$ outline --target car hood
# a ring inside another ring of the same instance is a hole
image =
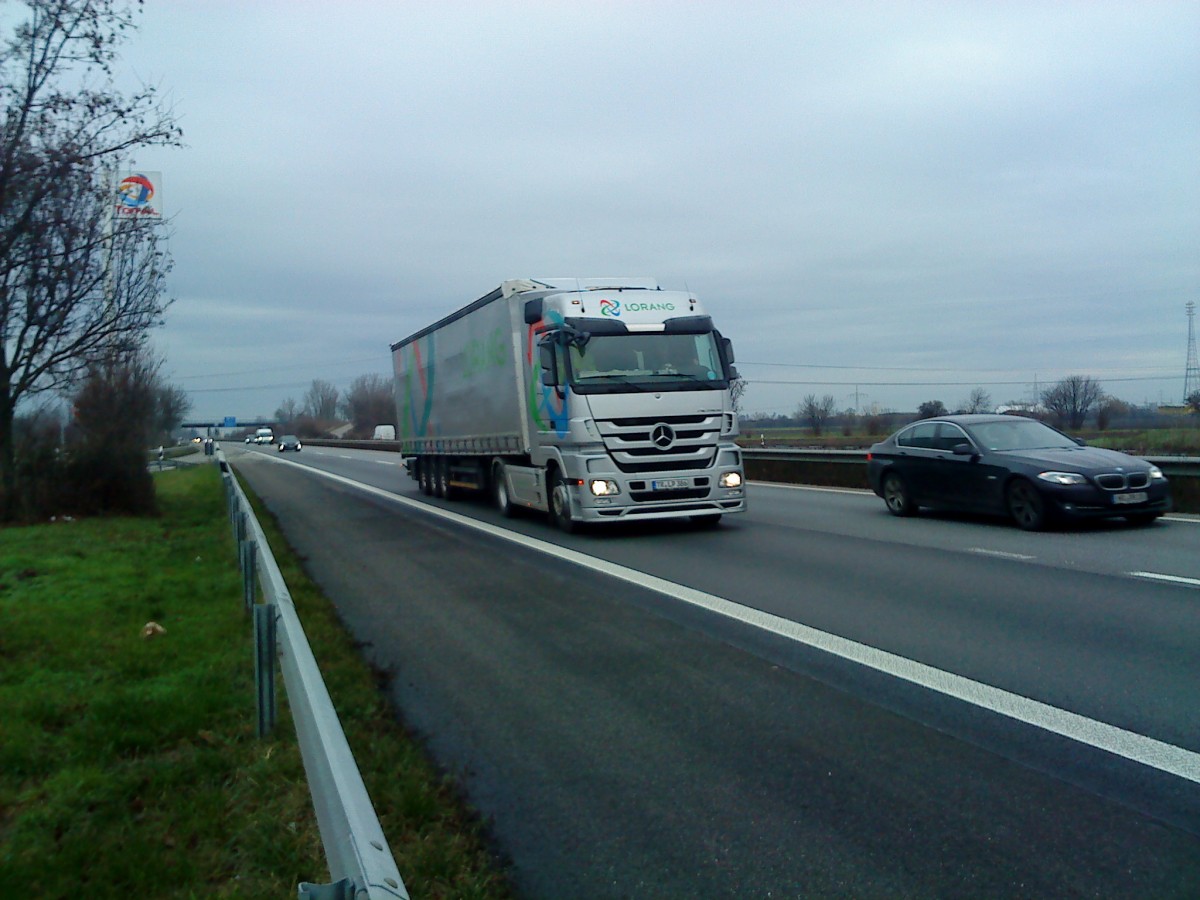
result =
[[[1076,471],[1113,471],[1120,467],[1127,471],[1149,469],[1149,463],[1118,451],[1094,447],[1078,447],[1073,448],[1010,451],[998,453],[1002,457],[1025,461],[1035,466]]]

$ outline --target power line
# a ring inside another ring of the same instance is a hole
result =
[[[852,380],[848,381],[782,381],[755,379],[751,382],[756,385],[836,386],[919,387],[1006,386],[1023,386],[1035,383],[1036,379],[1026,379],[1018,381],[989,381],[983,380],[961,381],[913,381],[909,382]],[[1158,376],[1139,376],[1120,378],[1104,378],[1104,382],[1121,382],[1160,381],[1171,376],[1162,375]]]

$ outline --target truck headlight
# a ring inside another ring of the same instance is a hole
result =
[[[593,496],[601,497],[604,496],[612,496],[620,493],[620,487],[616,482],[604,479],[593,479],[588,482],[589,489]]]
[[[741,473],[736,471],[730,471],[722,474],[719,479],[719,487],[732,489],[741,487],[743,483],[743,479]]]

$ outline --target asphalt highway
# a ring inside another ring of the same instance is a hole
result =
[[[505,520],[482,504],[434,501],[419,494],[392,454],[307,448],[299,455],[230,445],[228,458],[267,504],[374,664],[392,670],[391,699],[487,820],[523,894],[530,897],[840,896],[1200,896],[1200,520],[1175,516],[1142,530],[1109,524],[1031,535],[996,520],[944,516],[897,520],[870,493],[751,485],[750,511],[709,532],[669,523],[564,536],[536,517]]]

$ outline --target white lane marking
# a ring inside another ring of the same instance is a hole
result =
[[[1156,573],[1137,571],[1129,573],[1131,576],[1146,579],[1171,583],[1183,584],[1195,587],[1200,587],[1200,579]]]
[[[420,511],[662,594],[829,653],[973,705],[1200,784],[1200,754],[1182,748],[948,672],[707,593],[551,543],[514,532],[322,470],[301,466],[307,471],[399,505]]]
[[[746,479],[748,483],[763,487],[771,487],[789,490],[801,490],[819,492],[865,495],[870,495],[874,496],[873,491],[868,488],[859,489],[810,485],[802,485]]]
[[[1026,561],[1036,559],[1033,555],[1022,554],[1013,552],[1008,552],[976,547],[968,548],[968,552],[986,556],[1019,561]]]

